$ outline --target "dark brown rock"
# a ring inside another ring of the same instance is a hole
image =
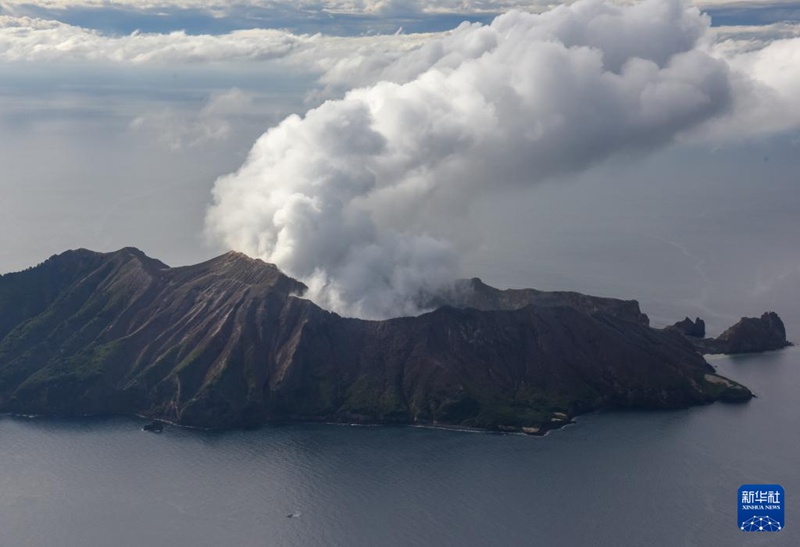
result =
[[[717,375],[683,336],[650,328],[635,301],[603,299],[572,293],[544,293],[537,291],[500,291],[471,280],[474,290],[468,309],[446,306],[419,317],[372,321],[343,318],[299,297],[306,288],[269,264],[233,252],[198,265],[172,269],[132,248],[106,254],[78,251],[61,254],[28,271],[0,276],[0,412],[58,415],[136,414],[188,425],[214,428],[252,426],[271,420],[297,419],[381,423],[417,423],[542,432],[564,424],[579,413],[608,407],[674,408],[720,400],[747,400],[753,395],[744,387]]]
[[[709,338],[695,342],[698,348],[702,353],[719,354],[731,354],[754,353],[781,349],[792,345],[787,339],[784,325],[779,316],[774,312],[766,312],[759,318],[743,318],[716,338]]]
[[[434,308],[449,305],[460,308],[473,308],[484,311],[493,310],[515,310],[531,305],[539,307],[559,307],[564,306],[574,308],[591,315],[602,313],[621,319],[649,326],[649,317],[640,311],[639,303],[635,300],[624,300],[586,295],[580,293],[565,291],[540,291],[533,289],[512,289],[500,290],[485,284],[478,278],[457,281],[452,288],[437,295],[429,302],[429,307]]]
[[[686,336],[697,338],[705,338],[705,324],[702,319],[698,318],[694,321],[687,317],[685,319],[665,328],[670,330],[674,330]]]

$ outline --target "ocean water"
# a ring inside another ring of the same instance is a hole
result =
[[[581,417],[577,424],[540,438],[402,427],[358,427],[316,424],[266,427],[255,431],[207,432],[168,427],[161,435],[142,432],[140,419],[43,420],[5,417],[0,420],[0,544],[7,546],[308,546],[387,546],[584,545],[591,546],[800,545],[800,446],[797,441],[800,348],[757,356],[709,359],[719,371],[750,386],[759,397],[744,405],[718,404],[673,412],[602,412]],[[786,489],[786,528],[776,534],[743,533],[737,527],[737,488],[744,483],[779,483]]]

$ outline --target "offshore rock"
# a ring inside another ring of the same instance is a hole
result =
[[[702,353],[715,354],[733,354],[754,353],[777,350],[793,345],[787,341],[784,324],[778,315],[774,312],[766,312],[759,318],[743,318],[716,338],[709,338],[693,342]]]

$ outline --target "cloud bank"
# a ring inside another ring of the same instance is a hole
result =
[[[246,30],[236,31],[220,36],[205,35],[191,36],[182,31],[165,34],[146,34],[134,33],[128,36],[114,37],[104,35],[98,32],[54,21],[27,17],[0,16],[0,61],[102,61],[142,63],[208,62],[246,60],[267,60],[285,56],[307,39],[284,31],[267,29]]]
[[[229,2],[198,0],[116,0],[111,3],[106,0],[6,0],[0,4],[7,11],[14,13],[22,12],[32,7],[59,10],[74,8],[93,8],[100,9],[112,7],[140,10],[150,10],[174,8],[185,9],[202,9],[222,15],[232,8],[239,7],[282,9],[290,9],[305,12],[325,12],[355,14],[436,13],[491,13],[516,8],[529,9],[536,6],[546,6],[558,3],[547,0],[346,0],[327,0],[323,1],[303,0],[236,0]]]
[[[135,9],[200,8],[221,13],[232,7],[259,7],[274,8],[284,6],[290,6],[306,12],[323,11],[354,13],[383,13],[390,11],[437,13],[494,12],[515,9],[530,9],[534,7],[551,7],[561,4],[571,4],[575,0],[375,0],[236,0],[223,2],[211,0],[117,0],[111,2],[106,0],[4,0],[0,5],[8,11],[23,10],[27,7],[33,7],[53,9],[126,7]],[[696,0],[693,4],[700,6],[736,6],[793,5],[792,0]],[[633,2],[629,0],[621,0],[620,4]]]
[[[137,32],[121,36],[108,35],[94,30],[46,19],[0,15],[0,62],[60,62],[91,63],[106,62],[135,65],[155,65],[286,61],[292,67],[322,72],[339,71],[332,75],[330,84],[339,84],[345,71],[356,66],[370,78],[377,77],[376,71],[402,58],[409,52],[432,40],[438,39],[438,34],[386,35],[351,37],[338,37],[319,34],[298,34],[278,29],[245,29],[217,35],[203,34],[189,34],[184,31],[165,33],[147,33]]]
[[[455,204],[462,206],[502,187],[527,185],[584,168],[613,155],[642,153],[669,142],[709,121],[729,115],[734,105],[735,86],[727,63],[713,56],[705,45],[709,22],[699,11],[678,0],[653,0],[626,7],[598,0],[585,0],[538,15],[510,11],[487,26],[469,25],[418,54],[428,60],[426,69],[417,57],[399,82],[384,81],[348,92],[342,100],[330,101],[302,116],[291,116],[259,138],[241,170],[217,181],[207,219],[208,234],[231,247],[272,262],[311,285],[311,298],[343,314],[377,318],[415,312],[427,293],[437,290],[458,275],[458,252],[451,243],[426,233],[414,221],[420,215],[434,215]]]

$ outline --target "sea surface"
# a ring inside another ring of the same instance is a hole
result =
[[[759,397],[744,405],[718,404],[671,412],[602,412],[581,417],[576,424],[541,438],[522,436],[398,427],[360,427],[315,424],[265,427],[256,431],[208,432],[169,427],[160,435],[140,431],[144,421],[133,419],[46,420],[5,417],[0,419],[0,546],[138,547],[143,546],[483,546],[494,545],[679,546],[800,545],[800,446],[796,432],[800,419],[800,348],[756,356],[709,359],[719,372],[749,385]],[[777,533],[744,533],[737,528],[737,489],[744,483],[779,483],[786,489],[786,529]]]

